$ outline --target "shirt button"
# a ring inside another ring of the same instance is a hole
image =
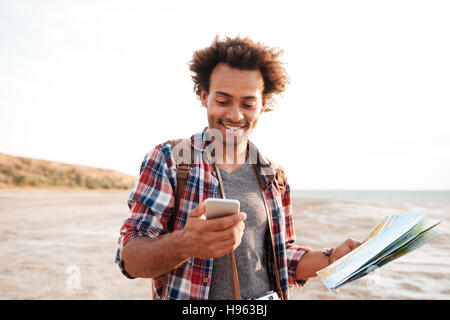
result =
[[[208,283],[209,280],[208,277],[204,277],[206,278],[203,278],[203,281],[205,284]]]

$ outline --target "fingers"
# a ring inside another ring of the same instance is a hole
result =
[[[245,221],[247,217],[246,213],[242,212],[237,213],[239,214],[234,214],[232,215],[214,219],[208,221],[207,231],[222,231],[230,228],[240,223],[245,226],[242,221]]]
[[[212,233],[214,236],[215,241],[225,241],[229,240],[234,241],[238,241],[242,238],[245,227],[245,223],[241,222],[229,228],[224,230],[218,231],[213,231]]]
[[[225,236],[225,232],[216,233],[217,238],[213,241],[209,243],[208,248],[208,252],[210,252],[210,257],[216,258],[224,255],[233,251],[240,245],[242,238],[243,232],[234,230],[229,235]],[[224,234],[223,240],[220,239],[219,233]]]
[[[188,213],[188,216],[196,217],[200,217],[204,215],[206,212],[206,203],[204,200],[201,204],[194,209]]]
[[[206,204],[204,200],[198,207],[189,212],[185,227],[183,230],[183,234],[187,242],[191,243],[192,255],[200,257],[219,257],[236,249],[239,245],[241,241],[245,227],[244,221],[247,217],[245,213],[241,212],[232,215],[214,219],[206,220]]]
[[[346,245],[352,250],[356,249],[361,243],[355,240],[351,239],[347,239],[345,242]]]
[[[239,213],[228,216],[212,219],[203,222],[204,231],[220,231],[225,230],[241,222],[246,220],[247,216],[245,212],[239,212]],[[204,200],[200,205],[188,213],[188,217],[196,217],[201,219],[206,220],[206,215],[205,217],[206,209],[206,203]]]

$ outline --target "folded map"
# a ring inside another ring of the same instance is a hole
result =
[[[317,272],[318,277],[328,289],[335,290],[349,283],[366,275],[372,271],[420,247],[441,234],[433,229],[440,221],[426,217],[424,213],[409,213],[405,215],[396,215],[386,216],[384,220],[374,227],[367,237],[362,241],[361,245],[327,267]]]

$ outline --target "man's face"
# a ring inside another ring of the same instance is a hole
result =
[[[217,129],[221,131],[225,143],[235,145],[247,142],[248,137],[256,125],[260,115],[264,110],[265,106],[265,102],[262,98],[264,83],[260,70],[241,70],[233,68],[224,63],[219,63],[212,71],[210,78],[209,95],[206,91],[202,91],[201,96],[202,104],[207,108],[208,124],[210,129]]]

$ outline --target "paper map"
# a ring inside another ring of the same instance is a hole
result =
[[[404,255],[418,248],[441,234],[433,229],[441,221],[428,218],[424,213],[409,213],[405,215],[396,215],[386,216],[384,220],[374,227],[367,237],[363,241],[360,246],[332,264],[316,273],[327,288],[331,290],[335,290],[349,283],[366,275],[375,269]]]

